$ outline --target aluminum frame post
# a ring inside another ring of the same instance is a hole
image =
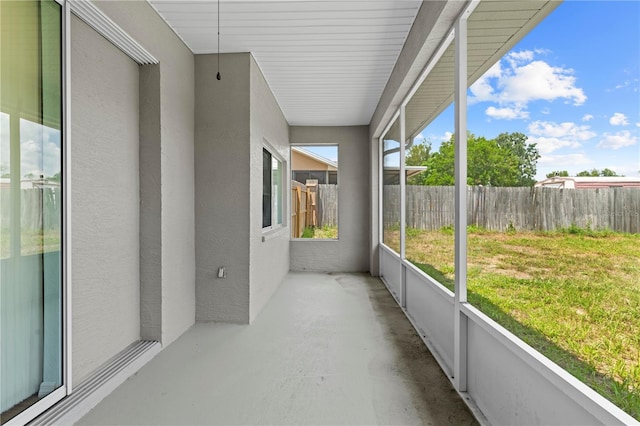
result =
[[[399,173],[400,195],[400,256],[401,262],[400,301],[401,307],[406,308],[406,268],[404,262],[406,258],[406,169],[405,165],[406,153],[406,107],[403,103],[400,107],[399,123],[400,125],[400,156]]]

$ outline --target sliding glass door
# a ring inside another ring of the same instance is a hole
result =
[[[53,0],[33,1],[2,1],[0,3],[1,39],[0,178],[0,408],[2,424],[7,422],[62,387],[63,367],[62,194],[62,6]]]

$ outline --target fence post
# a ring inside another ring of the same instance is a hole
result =
[[[308,179],[305,185],[307,189],[307,221],[306,226],[318,227],[317,212],[317,204],[316,200],[318,180],[314,180]]]

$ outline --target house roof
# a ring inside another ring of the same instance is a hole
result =
[[[605,188],[615,186],[640,187],[640,177],[622,177],[618,176],[614,177],[587,177],[583,176],[577,177],[572,177],[556,176],[554,177],[545,179],[536,183],[535,186],[565,187],[566,188]]]
[[[291,147],[292,152],[296,152],[300,154],[308,157],[314,160],[322,163],[332,167],[336,169],[338,168],[338,163],[312,152],[298,146]]]
[[[399,184],[399,177],[400,173],[399,167],[395,166],[385,166],[383,171],[383,175],[384,184],[387,185]],[[405,173],[407,178],[413,177],[427,170],[427,166],[405,166]]]
[[[470,86],[477,80],[532,29],[555,9],[561,3],[557,1],[538,0],[518,1],[484,0],[479,2],[469,17],[468,24],[467,49],[469,53],[467,60],[467,81]],[[444,43],[433,48],[423,63],[424,68],[419,71],[420,75],[415,76],[418,80],[415,85],[405,91],[403,95],[412,94],[411,98],[406,105],[406,135],[408,140],[413,139],[432,121],[453,102],[455,67],[453,28],[450,27]],[[387,132],[387,139],[399,140],[401,134],[397,119]],[[449,12],[446,17],[440,18],[450,20],[450,26],[456,18]],[[447,4],[459,4],[464,2],[447,2]],[[397,99],[397,105],[401,103],[403,99]]]

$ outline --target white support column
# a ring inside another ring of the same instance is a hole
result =
[[[406,147],[406,131],[405,114],[406,108],[404,103],[400,107],[399,123],[400,125],[400,156],[399,173],[400,195],[400,251],[401,265],[400,303],[403,308],[406,307],[406,269],[404,263],[406,256],[406,173],[405,169]]]
[[[466,125],[467,101],[466,97],[467,87],[467,23],[468,13],[463,13],[456,22],[455,31],[455,90],[454,94],[455,110],[455,262],[455,286],[454,351],[454,383],[457,391],[467,391],[467,318],[461,310],[461,305],[467,302],[467,130]]]
[[[382,136],[378,140],[378,163],[377,161],[378,170],[378,226],[377,230],[378,234],[378,244],[383,242],[384,230],[384,181],[383,177],[384,175],[384,140]],[[379,265],[380,271],[380,275],[382,275],[382,263],[380,257],[381,250],[378,250]]]

